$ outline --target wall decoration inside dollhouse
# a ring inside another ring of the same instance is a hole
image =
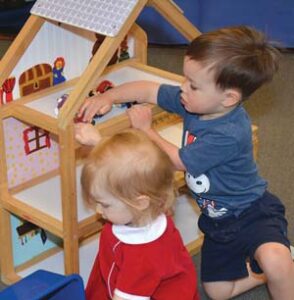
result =
[[[15,84],[15,77],[11,77],[7,79],[6,79],[2,85],[2,86],[0,89],[0,105],[2,105],[10,102],[13,101],[13,91]]]
[[[21,74],[19,78],[19,82],[20,96],[25,96],[30,94],[41,90],[51,86],[53,85],[53,77],[52,68],[50,64],[44,63],[42,64],[38,64],[28,69]]]
[[[53,73],[53,85],[55,85],[63,82],[67,80],[66,79],[64,76],[65,59],[62,57],[57,57],[55,61],[54,60]]]
[[[51,170],[57,169],[59,164],[58,145],[56,141],[51,137],[50,140],[50,148],[45,147],[33,152],[29,155],[27,155],[24,149],[23,131],[29,128],[30,125],[19,121],[13,118],[4,119],[5,136],[6,156],[8,173],[7,173],[9,189],[22,184],[31,179],[39,176]]]
[[[28,242],[28,240],[38,234],[40,235],[41,240],[43,244],[45,244],[47,240],[47,235],[44,229],[42,229],[36,225],[27,221],[24,221],[22,224],[17,227],[16,228],[19,238],[21,242],[21,245],[23,245]]]
[[[128,44],[128,36],[126,35],[120,46],[119,62],[129,59],[130,57],[128,50],[129,49]]]
[[[24,148],[26,155],[27,155],[44,148],[49,148],[51,147],[51,143],[49,135],[49,132],[35,126],[34,126],[26,128],[23,132]]]
[[[13,250],[13,254],[15,266],[18,266],[22,264],[33,257],[37,256],[45,251],[49,250],[53,248],[62,242],[60,240],[49,233],[38,227],[13,215],[11,217],[12,232]]]

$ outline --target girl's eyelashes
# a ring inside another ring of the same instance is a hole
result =
[[[95,200],[97,201],[95,202],[103,208],[107,208],[111,205],[102,202],[100,201]]]
[[[102,203],[100,203],[101,207],[105,208],[109,208],[110,206],[110,205]]]

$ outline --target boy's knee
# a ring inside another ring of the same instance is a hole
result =
[[[212,282],[210,283],[204,283],[202,284],[205,292],[212,300],[223,300],[231,298],[233,291],[234,287],[234,283],[232,282]]]
[[[293,270],[293,262],[288,248],[282,244],[276,243],[267,243],[262,245],[256,250],[255,257],[268,280],[281,280],[289,275]]]

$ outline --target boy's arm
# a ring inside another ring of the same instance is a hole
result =
[[[179,155],[179,148],[173,144],[169,142],[160,136],[158,132],[152,128],[149,128],[149,129],[145,131],[151,140],[153,140],[163,151],[167,153],[174,165],[176,170],[179,171],[186,171],[186,169]]]
[[[139,103],[150,103],[157,104],[157,95],[160,84],[155,82],[147,81],[133,81],[135,82],[126,83],[118,86],[109,90],[102,94],[97,95],[86,99],[84,103],[81,107],[78,113],[78,117],[83,116],[83,122],[90,122],[95,114],[104,114],[111,110],[113,103],[120,103],[137,101]]]
[[[152,128],[152,112],[150,107],[142,105],[136,105],[127,110],[127,111],[132,127],[136,128],[145,132],[149,137],[152,140],[165,152],[167,153],[174,165],[177,170],[181,171],[185,171],[186,169],[179,155],[179,148],[175,145],[169,142],[160,136],[158,132]]]

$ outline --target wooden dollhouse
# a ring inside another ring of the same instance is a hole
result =
[[[46,268],[45,264],[49,265],[50,270],[68,274],[73,272],[83,273],[86,258],[90,256],[87,252],[91,243],[86,239],[101,228],[102,224],[100,218],[91,207],[87,207],[82,198],[79,182],[80,168],[78,161],[80,149],[73,137],[73,122],[76,113],[84,98],[101,82],[107,80],[116,84],[135,79],[148,79],[177,84],[182,81],[182,77],[146,66],[147,39],[142,29],[134,23],[136,18],[145,5],[151,5],[170,21],[189,41],[200,33],[184,17],[179,9],[170,1],[162,1],[133,0],[133,5],[114,36],[109,36],[82,26],[76,26],[76,19],[66,24],[53,8],[47,7],[48,17],[32,14],[1,61],[0,70],[1,96],[0,129],[1,219],[1,275],[4,282],[11,283],[28,274],[32,268]],[[17,266],[13,239],[14,231],[12,218],[19,218],[23,221],[16,228],[22,243],[36,234],[41,236],[39,240],[46,241],[46,235],[53,235],[60,240],[40,253],[31,254],[29,259]],[[99,120],[97,125],[103,134],[109,134],[130,126],[122,108],[115,108],[112,112]],[[155,122],[158,126],[176,123],[177,119],[166,114],[162,114],[158,108],[154,107]],[[65,94],[70,95],[56,117],[56,99]],[[35,5],[43,5],[47,1],[39,0]],[[96,246],[98,238],[92,238]]]
[[[184,77],[164,71],[146,65],[147,39],[143,30],[134,21],[146,5],[150,5],[166,18],[187,40],[191,40],[201,33],[186,19],[178,7],[171,0],[131,0],[132,6],[125,16],[115,34],[99,31],[101,24],[90,27],[73,19],[63,23],[63,18],[54,7],[47,7],[45,17],[39,10],[31,15],[0,63],[1,108],[0,113],[0,213],[1,276],[5,283],[10,284],[38,269],[45,269],[62,274],[80,273],[86,283],[97,248],[97,234],[103,225],[99,215],[83,201],[79,180],[81,168],[80,160],[84,149],[75,142],[73,128],[75,116],[84,99],[103,82],[108,81],[116,85],[133,80],[150,80],[179,85]],[[180,144],[181,136],[181,124],[176,116],[162,112],[158,107],[153,106],[154,124],[162,135],[174,142]],[[112,111],[98,120],[96,125],[102,134],[107,135],[129,127],[129,123],[122,107],[115,107]],[[38,236],[38,241],[47,245],[35,254],[32,246],[26,259],[17,261],[17,251],[23,253],[23,249],[15,250],[13,237],[15,233],[14,223],[16,219],[21,223],[15,227],[22,244],[28,239]],[[195,229],[197,214],[185,204],[190,203],[186,196],[181,195],[176,208],[186,217],[190,214]],[[201,244],[201,233],[194,233],[184,238],[190,253],[197,252]],[[67,100],[56,115],[57,99],[68,94]],[[178,173],[175,178],[179,187],[184,185],[182,174]],[[38,0],[34,6],[46,4],[46,0]],[[79,10],[80,1],[71,0]],[[176,222],[181,226],[180,216],[176,213]],[[95,0],[96,3],[105,3],[105,0]],[[79,13],[87,17],[84,10]],[[54,238],[49,243],[51,234]]]

